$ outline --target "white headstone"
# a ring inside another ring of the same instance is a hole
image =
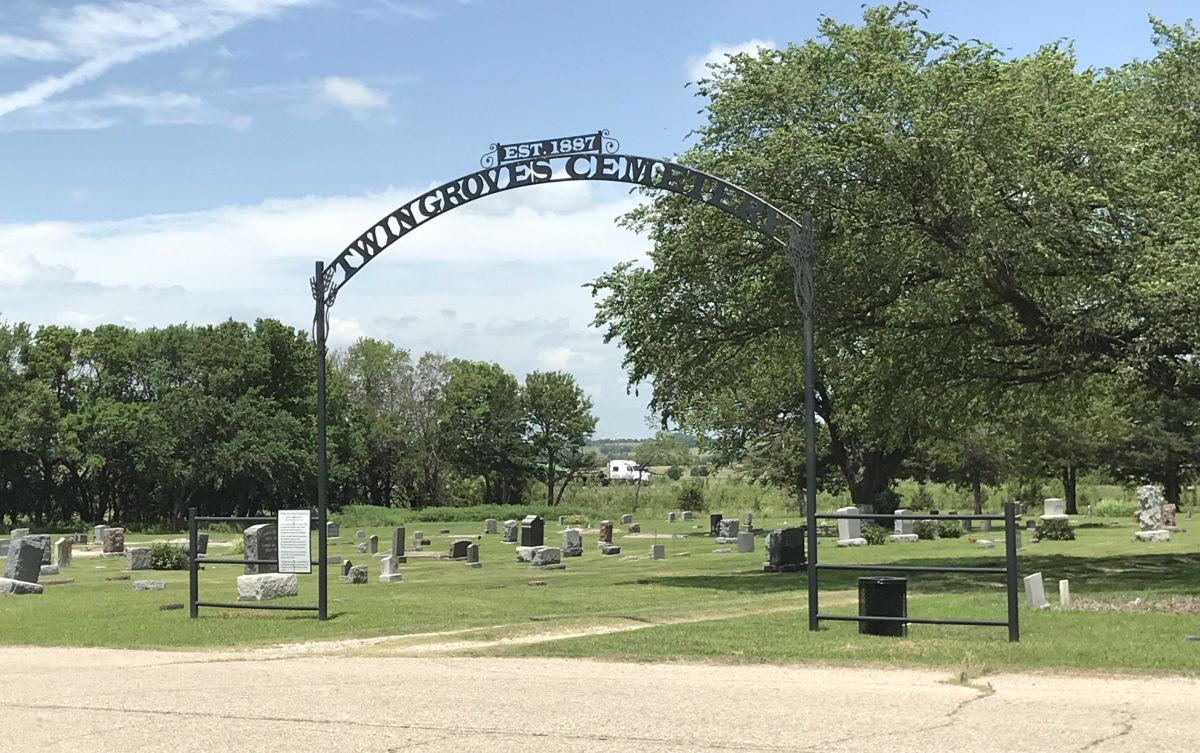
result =
[[[913,522],[911,519],[903,520],[899,518],[894,520],[894,534],[901,535],[909,535],[913,534]],[[910,516],[911,512],[906,509],[897,509],[894,515],[901,516]]]
[[[561,555],[564,557],[578,557],[583,555],[583,545],[581,531],[577,528],[568,528],[562,531],[561,540]]]
[[[737,549],[738,553],[748,553],[754,551],[754,534],[749,531],[744,531],[737,534]]]
[[[62,537],[57,540],[54,545],[54,564],[61,568],[72,566],[73,552],[73,539]]]
[[[834,542],[838,547],[853,546],[863,546],[867,544],[866,540],[861,536],[861,520],[856,518],[838,518],[838,539]],[[837,508],[836,513],[856,515],[860,513],[859,509],[854,506]]]
[[[1024,578],[1024,588],[1028,607],[1034,609],[1041,609],[1049,607],[1045,595],[1043,577],[1041,572],[1036,572]]]
[[[398,582],[402,580],[402,575],[400,571],[400,564],[399,557],[395,556],[386,556],[380,559],[380,571],[379,582],[384,583]]]
[[[1065,512],[1065,500],[1058,498],[1048,498],[1044,500],[1044,514],[1040,516],[1042,520],[1059,519],[1065,519],[1068,517]]]
[[[1059,582],[1059,589],[1060,605],[1064,607],[1068,607],[1071,601],[1069,580],[1065,579],[1061,579]]]
[[[649,557],[652,560],[660,560],[665,558],[665,546],[661,544],[655,544],[651,546]]]

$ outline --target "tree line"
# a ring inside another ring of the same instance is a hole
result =
[[[211,326],[178,325],[141,331],[109,324],[82,331],[61,326],[0,325],[0,526],[116,522],[144,526],[180,523],[193,505],[206,515],[255,515],[283,508],[315,506],[315,348],[307,334],[269,318],[250,324],[233,321]],[[427,353],[417,358],[388,342],[365,338],[331,356],[327,390],[331,506],[359,503],[416,507],[462,503],[516,503],[524,500],[532,485],[544,484],[547,503],[558,503],[568,483],[602,462],[583,448],[596,427],[591,402],[568,373],[537,371],[520,381],[497,365]]]
[[[733,180],[797,217],[810,211],[814,219],[814,315],[820,485],[887,513],[896,508],[895,481],[906,477],[951,479],[976,489],[1003,474],[1059,476],[1073,508],[1075,478],[1091,467],[1162,485],[1172,503],[1200,468],[1200,256],[1200,39],[1194,25],[1172,26],[1150,19],[1157,55],[1105,71],[1082,67],[1069,44],[1051,41],[1032,54],[1013,58],[981,40],[960,40],[934,30],[916,5],[866,8],[860,24],[821,19],[817,38],[782,48],[732,56],[696,85],[706,119],[679,162]],[[652,408],[664,423],[705,438],[708,450],[729,463],[744,460],[781,483],[804,487],[802,322],[793,294],[793,274],[778,247],[704,205],[668,194],[652,198],[624,219],[654,242],[650,265],[621,264],[592,283],[599,301],[596,324],[623,345],[632,382],[653,382]]]

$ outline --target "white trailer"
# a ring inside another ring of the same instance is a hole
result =
[[[611,481],[619,481],[649,483],[651,474],[647,471],[641,470],[639,465],[635,461],[629,460],[613,460],[608,462],[608,479]]]

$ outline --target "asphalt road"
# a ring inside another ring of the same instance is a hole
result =
[[[991,691],[945,683],[947,673],[932,671],[686,664],[650,665],[568,660],[302,656],[269,658],[250,654],[200,654],[80,649],[0,648],[0,750],[28,753],[80,751],[91,753],[320,751],[324,753],[467,751],[682,753],[686,751],[776,751],[958,753],[1010,751],[1168,752],[1195,750],[1200,738],[1200,681],[1183,679],[997,675],[981,679]]]

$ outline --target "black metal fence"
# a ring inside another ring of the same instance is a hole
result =
[[[327,620],[327,580],[325,510],[321,509],[318,517],[319,547],[318,559],[309,563],[318,567],[318,605],[268,604],[253,602],[212,602],[199,600],[199,564],[278,565],[278,560],[244,559],[199,557],[198,548],[199,523],[237,523],[241,524],[278,523],[277,518],[265,517],[197,516],[197,508],[189,508],[189,545],[188,549],[189,585],[189,612],[191,618],[198,618],[200,607],[231,609],[249,609],[291,611],[316,611],[319,620]]]
[[[807,560],[809,628],[814,631],[819,629],[821,621],[882,622],[999,627],[1007,627],[1010,642],[1018,642],[1020,636],[1018,610],[1017,538],[1016,503],[1005,503],[1002,515],[963,515],[844,513],[816,513],[814,505],[810,503],[807,513]],[[855,564],[821,564],[818,558],[816,521],[821,519],[871,519],[961,521],[1003,521],[1005,536],[1005,567],[967,567]],[[819,573],[823,570],[878,572],[936,573],[961,573],[981,575],[1004,575],[1007,594],[1007,620],[980,620],[949,618],[927,618],[866,615],[822,614],[819,610]]]

